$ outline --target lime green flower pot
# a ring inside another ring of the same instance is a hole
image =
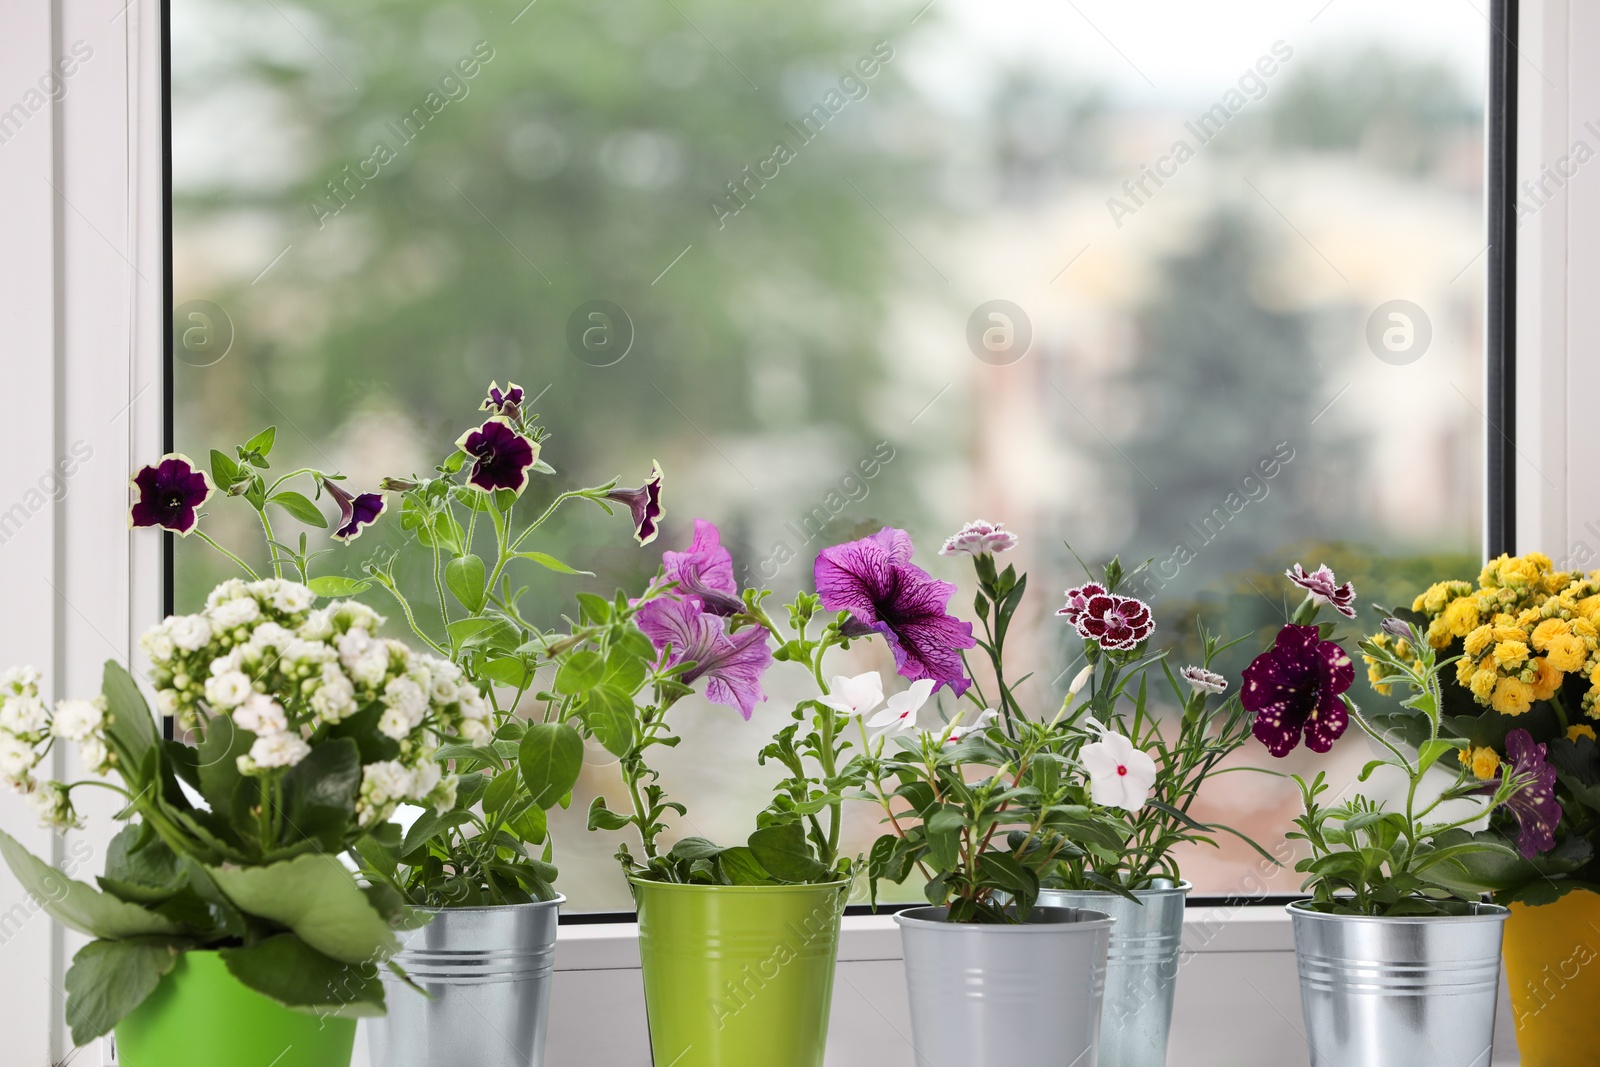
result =
[[[660,1067],[819,1067],[823,1064],[840,927],[848,886],[843,882],[814,886],[715,886],[679,885],[633,880],[639,914],[641,959],[654,1062]]]
[[[349,1067],[356,1033],[355,1020],[328,1018],[295,1012],[246,987],[231,975],[215,951],[186,952],[150,997],[115,1028],[119,1067]]]

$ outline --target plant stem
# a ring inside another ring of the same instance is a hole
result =
[[[241,568],[247,574],[251,580],[259,580],[259,576],[256,571],[235,554],[224,547],[202,530],[196,529],[193,534]]]

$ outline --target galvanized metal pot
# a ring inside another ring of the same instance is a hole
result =
[[[1082,909],[1108,914],[1116,920],[1110,936],[1100,1037],[1100,1062],[1103,1067],[1164,1067],[1173,1011],[1186,897],[1193,886],[1186,881],[1174,886],[1167,880],[1150,889],[1133,892],[1134,901],[1111,892],[1044,889],[1038,898],[1041,905]]]
[[[1427,917],[1378,917],[1330,915],[1313,911],[1300,902],[1287,906],[1292,917],[1311,1067],[1370,1067],[1379,1063],[1412,1067],[1488,1067],[1492,1051],[1505,907],[1461,903],[1458,914]]]
[[[388,1015],[369,1021],[369,1045],[373,1067],[543,1067],[559,909],[565,897],[553,901],[479,908],[437,909],[430,924],[403,936],[406,944],[395,960],[433,999],[426,998],[383,969]]]
[[[686,885],[632,880],[639,917],[641,962],[653,1057],[656,1067],[823,1067],[840,927],[848,885],[740,886]]]
[[[1108,943],[1114,920],[1104,913],[1069,908],[1035,907],[1024,925],[949,924],[945,907],[904,910],[894,917],[901,930],[917,1067],[1096,1067]]]

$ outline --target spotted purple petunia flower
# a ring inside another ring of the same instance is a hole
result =
[[[480,407],[481,410],[515,419],[519,416],[525,394],[523,388],[516,384],[510,382],[503,391],[496,382],[491,382],[487,397]]]
[[[961,530],[947,540],[939,552],[943,557],[963,554],[975,556],[989,555],[1012,550],[1019,540],[1016,534],[1005,530],[1002,523],[992,524],[982,520],[975,520],[965,524]]]
[[[640,629],[658,650],[670,650],[669,665],[691,662],[695,665],[681,676],[684,684],[691,684],[703,677],[708,679],[706,697],[713,702],[736,708],[746,721],[751,718],[756,704],[767,699],[761,684],[762,676],[773,661],[765,628],[751,627],[729,634],[724,620],[708,613],[696,597],[666,597],[646,604],[635,618]]]
[[[1505,803],[1518,821],[1517,849],[1526,860],[1548,851],[1555,847],[1555,830],[1564,812],[1555,795],[1557,769],[1546,760],[1547,745],[1534,743],[1529,730],[1518,728],[1506,734],[1506,751],[1513,779],[1524,783]],[[1481,792],[1492,795],[1499,784],[1499,779],[1483,787]],[[1500,778],[1506,773],[1506,764],[1501,765]]]
[[[538,458],[539,446],[516,431],[508,419],[501,416],[489,418],[480,428],[469,431],[458,440],[457,447],[475,459],[468,481],[471,486],[486,492],[507,489],[519,494],[528,484],[528,471]]]
[[[131,480],[131,484],[138,492],[139,498],[131,507],[129,513],[130,527],[160,527],[185,536],[195,531],[198,524],[198,509],[207,502],[215,490],[208,474],[182,454],[173,453],[163,456],[157,464],[143,467]]]
[[[1333,571],[1325,564],[1319,566],[1316,571],[1309,574],[1297,563],[1284,573],[1293,583],[1305,589],[1320,601],[1330,605],[1349,619],[1358,616],[1355,607],[1355,592],[1352,583],[1337,584]]]
[[[1348,726],[1348,712],[1340,697],[1354,682],[1354,666],[1351,657],[1335,642],[1321,640],[1318,626],[1289,624],[1281,628],[1273,647],[1256,658],[1243,672],[1242,706],[1257,715],[1252,732],[1275,757],[1283,757],[1296,747],[1303,733],[1308,748],[1317,753],[1327,752]]]
[[[1149,605],[1138,599],[1110,593],[1096,583],[1089,584],[1067,591],[1067,605],[1056,613],[1068,619],[1082,638],[1096,642],[1102,649],[1124,651],[1134,649],[1154,632],[1155,624]]]
[[[887,527],[871,537],[827,548],[818,555],[814,567],[815,586],[825,610],[849,610],[853,625],[845,631],[857,637],[876,632],[884,636],[895,657],[899,673],[910,680],[933,679],[938,685],[949,685],[956,696],[963,695],[972,682],[965,675],[960,650],[976,646],[971,625],[947,614],[946,607],[957,586],[938,580],[911,563],[913,545],[906,531]]]
[[[651,475],[645,484],[636,489],[613,489],[605,494],[607,499],[626,505],[630,508],[635,528],[635,538],[641,546],[648,544],[657,537],[664,512],[661,497],[664,478],[658,462],[653,461]]]
[[[339,525],[331,536],[335,539],[347,544],[355,539],[385,511],[386,499],[382,493],[366,493],[353,496],[331,480],[323,479],[323,486],[339,507],[341,513]]]
[[[744,608],[734,574],[731,553],[720,544],[720,532],[714,523],[696,518],[694,538],[687,552],[668,551],[663,554],[663,565],[666,578],[677,583],[678,593],[699,598],[708,614],[725,617],[739,614]]]

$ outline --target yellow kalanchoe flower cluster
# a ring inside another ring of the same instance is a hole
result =
[[[1537,552],[1518,557],[1500,556],[1481,571],[1477,590],[1462,580],[1437,583],[1414,600],[1413,609],[1430,617],[1426,636],[1431,646],[1442,650],[1461,638],[1464,655],[1457,662],[1457,681],[1471,691],[1476,701],[1507,715],[1521,715],[1536,701],[1554,697],[1568,674],[1582,673],[1590,683],[1582,707],[1592,718],[1600,718],[1600,570],[1587,575],[1557,570],[1549,557]]]
[[[1393,638],[1387,633],[1381,632],[1368,638],[1370,643],[1386,650],[1392,651],[1397,658],[1409,662],[1414,661],[1416,657],[1409,641],[1402,638]],[[1378,660],[1369,655],[1362,655],[1367,668],[1369,681],[1377,692],[1386,696],[1391,695],[1392,685],[1382,683],[1385,671]]]
[[[1470,769],[1479,782],[1494,779],[1500,766],[1501,758],[1498,752],[1491,747],[1469,747],[1458,750],[1457,757],[1459,762]]]

